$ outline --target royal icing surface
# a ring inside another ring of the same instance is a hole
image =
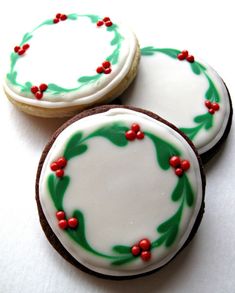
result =
[[[69,14],[64,16],[58,15],[41,23],[41,24],[30,32],[26,33],[20,43],[14,47],[10,57],[10,67],[4,86],[7,93],[15,100],[26,104],[49,108],[57,108],[76,105],[88,104],[100,99],[115,88],[123,79],[130,70],[135,55],[137,42],[133,33],[127,28],[111,21],[108,17],[104,18],[94,15],[89,15]],[[41,85],[45,85],[41,91]]]
[[[106,112],[86,117],[70,125],[59,134],[48,153],[43,164],[39,182],[39,197],[43,212],[54,233],[65,248],[77,261],[93,271],[103,274],[115,276],[130,276],[150,271],[160,267],[168,262],[181,248],[189,236],[202,204],[203,190],[199,165],[196,155],[184,138],[168,126],[141,113],[121,108],[115,108]]]
[[[222,80],[212,68],[186,51],[181,51],[173,49],[162,49],[151,47],[146,47],[141,50],[142,54],[138,76],[134,84],[122,97],[123,104],[137,106],[154,112],[174,124],[179,128],[192,140],[201,155],[213,147],[221,138],[226,128],[231,110],[229,98],[227,90]],[[183,55],[186,52],[187,57]]]

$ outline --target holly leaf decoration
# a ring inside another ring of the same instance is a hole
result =
[[[69,157],[69,153],[74,151],[75,150],[80,146],[80,142],[82,138],[83,134],[82,132],[78,132],[76,133],[71,137],[66,145],[66,147],[64,152],[64,156],[68,161]]]
[[[145,135],[149,137],[152,141],[155,147],[156,154],[158,162],[160,166],[163,170],[168,170],[170,167],[169,160],[173,155],[180,156],[181,154],[179,150],[177,148],[163,140],[150,133],[146,132],[145,131]]]
[[[85,15],[83,16],[89,17],[92,23],[97,23],[98,22],[100,18],[98,16],[94,15]]]
[[[186,201],[189,207],[191,207],[194,201],[194,194],[192,190],[192,188],[186,175],[185,174],[181,177],[179,177],[178,182],[175,188],[172,193],[171,197],[173,201],[177,201],[183,197],[187,198],[186,199]]]
[[[114,65],[117,64],[119,56],[120,45],[119,47],[119,44],[117,47],[111,55],[106,58],[106,60],[107,60],[112,64]]]
[[[100,78],[102,76],[99,74],[91,76],[84,76],[79,78],[78,81],[78,82],[85,83],[89,82],[94,81]]]
[[[171,197],[173,201],[177,201],[182,197],[184,189],[184,184],[185,184],[184,180],[184,176],[180,177],[179,176],[178,182],[171,196]]]
[[[81,144],[71,149],[67,152],[65,156],[67,159],[71,159],[71,158],[82,154],[86,152],[88,148],[88,146],[84,144]]]
[[[210,129],[213,125],[213,115],[209,114],[211,113],[207,113],[202,115],[197,116],[194,118],[194,122],[201,124],[201,126],[205,128],[206,130]]]
[[[136,259],[136,257],[132,255],[130,256],[116,260],[111,262],[112,265],[117,266],[125,264],[130,262]]]
[[[185,135],[192,140],[194,139],[200,130],[203,126],[202,124],[195,127],[189,128],[180,128],[180,129]]]
[[[117,245],[112,248],[113,251],[118,253],[121,254],[130,254],[131,252],[131,247],[122,245]]]
[[[197,62],[192,62],[194,63],[190,63],[191,68],[193,72],[197,75],[200,75],[201,74],[201,70],[200,67]]]
[[[68,19],[73,20],[77,20],[78,16],[78,15],[74,13],[75,14],[68,14],[67,17]]]
[[[120,125],[120,123],[113,123],[100,128],[91,134],[92,137],[99,136],[103,137],[107,139],[115,145],[119,147],[127,146],[128,142],[125,136],[125,133],[128,129],[129,128],[123,125]]]
[[[69,92],[70,90],[59,86],[53,83],[49,83],[48,86],[47,91],[51,91],[54,95],[57,94],[59,94],[65,92]]]
[[[17,83],[16,81],[17,73],[18,72],[14,71],[7,74],[7,79],[14,85],[18,84]]]
[[[205,95],[206,99],[211,101],[212,102],[218,102],[216,103],[220,102],[220,97],[218,92],[213,82],[209,76],[205,73],[205,75],[208,81],[209,85],[209,87]]]
[[[48,178],[47,184],[48,186],[49,192],[56,208],[58,210],[63,210],[63,203],[62,205],[64,195],[67,188],[70,180],[68,176],[63,176],[62,178],[58,179],[54,174],[50,174]]]
[[[21,92],[31,92],[32,83],[30,82],[26,82],[23,87],[22,86]]]
[[[26,33],[23,37],[21,44],[20,42],[20,46],[21,46],[27,42],[32,38],[32,35],[30,33]]]
[[[156,52],[154,47],[153,46],[149,46],[147,47],[141,48],[141,55],[146,56],[150,56],[155,54],[155,52]]]
[[[190,183],[186,175],[182,176],[184,177],[184,189],[186,200],[187,205],[191,208],[194,202],[194,194]]]

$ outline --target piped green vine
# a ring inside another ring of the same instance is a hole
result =
[[[96,82],[102,78],[103,74],[96,74],[88,76],[82,76],[77,79],[78,86],[73,88],[66,88],[53,83],[48,82],[47,93],[53,95],[77,91],[83,87],[91,84]],[[17,77],[18,73],[15,68],[17,61],[23,56],[19,56],[16,52],[12,52],[10,56],[10,70],[8,74],[7,73],[7,78],[12,85],[19,87],[21,92],[32,96],[31,90],[30,90],[33,84],[31,81],[26,81],[23,85],[17,81]],[[113,65],[117,64],[119,58],[121,46],[123,40],[123,36],[119,33],[119,29],[117,25],[113,23],[113,25],[105,28],[107,32],[113,33],[113,38],[109,44],[114,47],[113,52],[108,56],[104,59],[108,61]],[[33,33],[39,29],[44,26],[58,25],[53,22],[53,19],[49,19],[43,22],[30,32],[26,33],[23,37],[21,43],[20,41],[20,46],[22,46],[29,42],[33,37]],[[75,21],[79,18],[87,17],[92,23],[96,24],[100,17],[96,15],[91,15],[67,14],[67,21]],[[94,71],[97,65],[98,64],[94,64]]]
[[[190,182],[185,172],[182,177],[177,177],[178,181],[171,194],[171,200],[178,205],[176,212],[162,223],[156,227],[157,237],[151,243],[151,249],[156,249],[159,247],[165,247],[166,250],[173,245],[177,238],[183,214],[185,207],[192,208],[194,201],[194,193]],[[69,165],[69,160],[77,156],[83,155],[89,148],[89,140],[95,137],[101,137],[107,140],[114,145],[121,148],[128,146],[129,142],[126,138],[125,134],[128,128],[125,124],[116,122],[102,127],[85,136],[83,132],[80,131],[71,136],[66,145],[63,155]],[[132,246],[119,244],[111,248],[110,254],[106,254],[99,251],[90,245],[86,235],[86,224],[84,214],[79,210],[74,210],[71,216],[77,218],[79,225],[74,229],[66,229],[64,232],[75,242],[86,251],[92,254],[106,259],[110,261],[111,265],[118,266],[131,262],[137,259],[132,253]],[[150,140],[153,144],[156,154],[156,162],[162,170],[167,171],[171,168],[168,160],[173,156],[180,156],[181,152],[173,145],[166,141],[149,132],[144,132],[145,138]],[[64,210],[63,202],[66,191],[71,179],[66,175],[61,178],[57,178],[52,172],[47,179],[48,191],[56,210]]]
[[[193,73],[197,75],[203,75],[206,79],[208,83],[208,88],[205,94],[204,98],[212,103],[214,102],[219,103],[220,101],[220,96],[216,87],[209,75],[207,73],[207,69],[200,63],[196,61],[188,63]],[[197,116],[193,118],[193,121],[196,125],[193,127],[180,127],[180,130],[184,132],[192,141],[202,129],[206,130],[206,131],[213,127],[214,119],[213,115],[208,112]],[[161,53],[166,55],[176,60],[179,53],[180,54],[180,50],[168,48],[156,48],[152,46],[148,46],[141,49],[141,55],[145,56],[149,56],[153,55],[157,53]]]

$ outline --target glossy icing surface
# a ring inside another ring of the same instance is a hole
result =
[[[66,20],[54,23],[53,18],[45,21],[37,27],[24,35],[20,44],[21,48],[26,44],[30,46],[25,53],[21,55],[13,51],[10,57],[10,68],[4,86],[7,93],[15,100],[26,104],[49,108],[57,108],[69,106],[87,104],[98,100],[114,89],[123,79],[130,70],[136,50],[137,43],[134,35],[129,29],[124,26],[114,23],[110,26],[103,25],[98,27],[97,22],[103,18],[95,15],[90,15],[68,14]],[[34,95],[31,91],[31,86],[38,86],[43,83],[48,86],[41,99],[36,99]],[[105,60],[110,62],[110,72],[104,73],[98,73],[97,70]]]
[[[202,203],[202,184],[198,161],[192,149],[180,135],[166,125],[138,112],[117,107],[106,112],[86,117],[70,125],[58,136],[47,155],[43,165],[39,183],[39,198],[45,216],[53,231],[67,251],[80,263],[92,270],[102,274],[117,276],[129,276],[144,273],[160,267],[169,261],[180,249],[188,238],[196,219]],[[182,177],[178,177],[170,165],[169,160],[174,154],[190,162],[190,167]],[[147,239],[151,242],[150,259],[133,255],[131,251],[134,245],[142,239]],[[58,220],[55,215],[61,208],[65,213],[67,218],[74,217],[78,220],[78,228],[62,230],[58,225]],[[56,178],[50,167],[61,156],[65,157],[67,161],[62,178]],[[144,134],[144,139],[126,140],[125,134],[133,123],[137,123]]]
[[[137,106],[154,112],[172,123],[182,130],[193,142],[200,154],[204,153],[213,147],[221,138],[226,128],[231,110],[228,93],[222,80],[214,70],[208,65],[200,61],[195,57],[195,61],[191,63],[186,60],[179,60],[177,57],[180,51],[173,49],[160,49],[152,47],[147,47],[142,49],[142,56],[140,64],[139,73],[134,84],[122,97],[123,104]],[[208,109],[205,105],[206,100],[219,105],[219,109],[212,114],[208,113]]]

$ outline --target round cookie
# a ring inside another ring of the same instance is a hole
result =
[[[192,144],[173,126],[151,112],[131,107],[109,105],[95,108],[82,112],[63,125],[54,135],[42,154],[38,170],[36,184],[36,195],[41,225],[49,241],[62,256],[71,263],[82,270],[100,277],[115,279],[123,279],[134,278],[157,270],[169,262],[193,237],[200,223],[204,208],[204,196],[205,180],[200,160]]]
[[[175,125],[189,137],[195,145],[204,162],[210,159],[219,148],[229,132],[232,120],[232,105],[229,93],[223,81],[215,71],[211,67],[192,55],[187,51],[180,51],[175,49],[165,48],[156,48],[151,46],[140,49],[142,56],[139,73],[135,83],[122,97],[122,103],[125,105],[131,105],[143,108],[154,112]]]
[[[137,40],[134,34],[131,30],[107,17],[101,17],[96,15],[64,14],[59,13],[46,20],[30,31],[26,33],[16,46],[12,48],[12,52],[10,56],[10,67],[5,79],[4,88],[8,99],[21,110],[32,115],[44,117],[56,117],[71,116],[88,107],[109,102],[121,94],[134,79],[139,61],[140,52]]]

